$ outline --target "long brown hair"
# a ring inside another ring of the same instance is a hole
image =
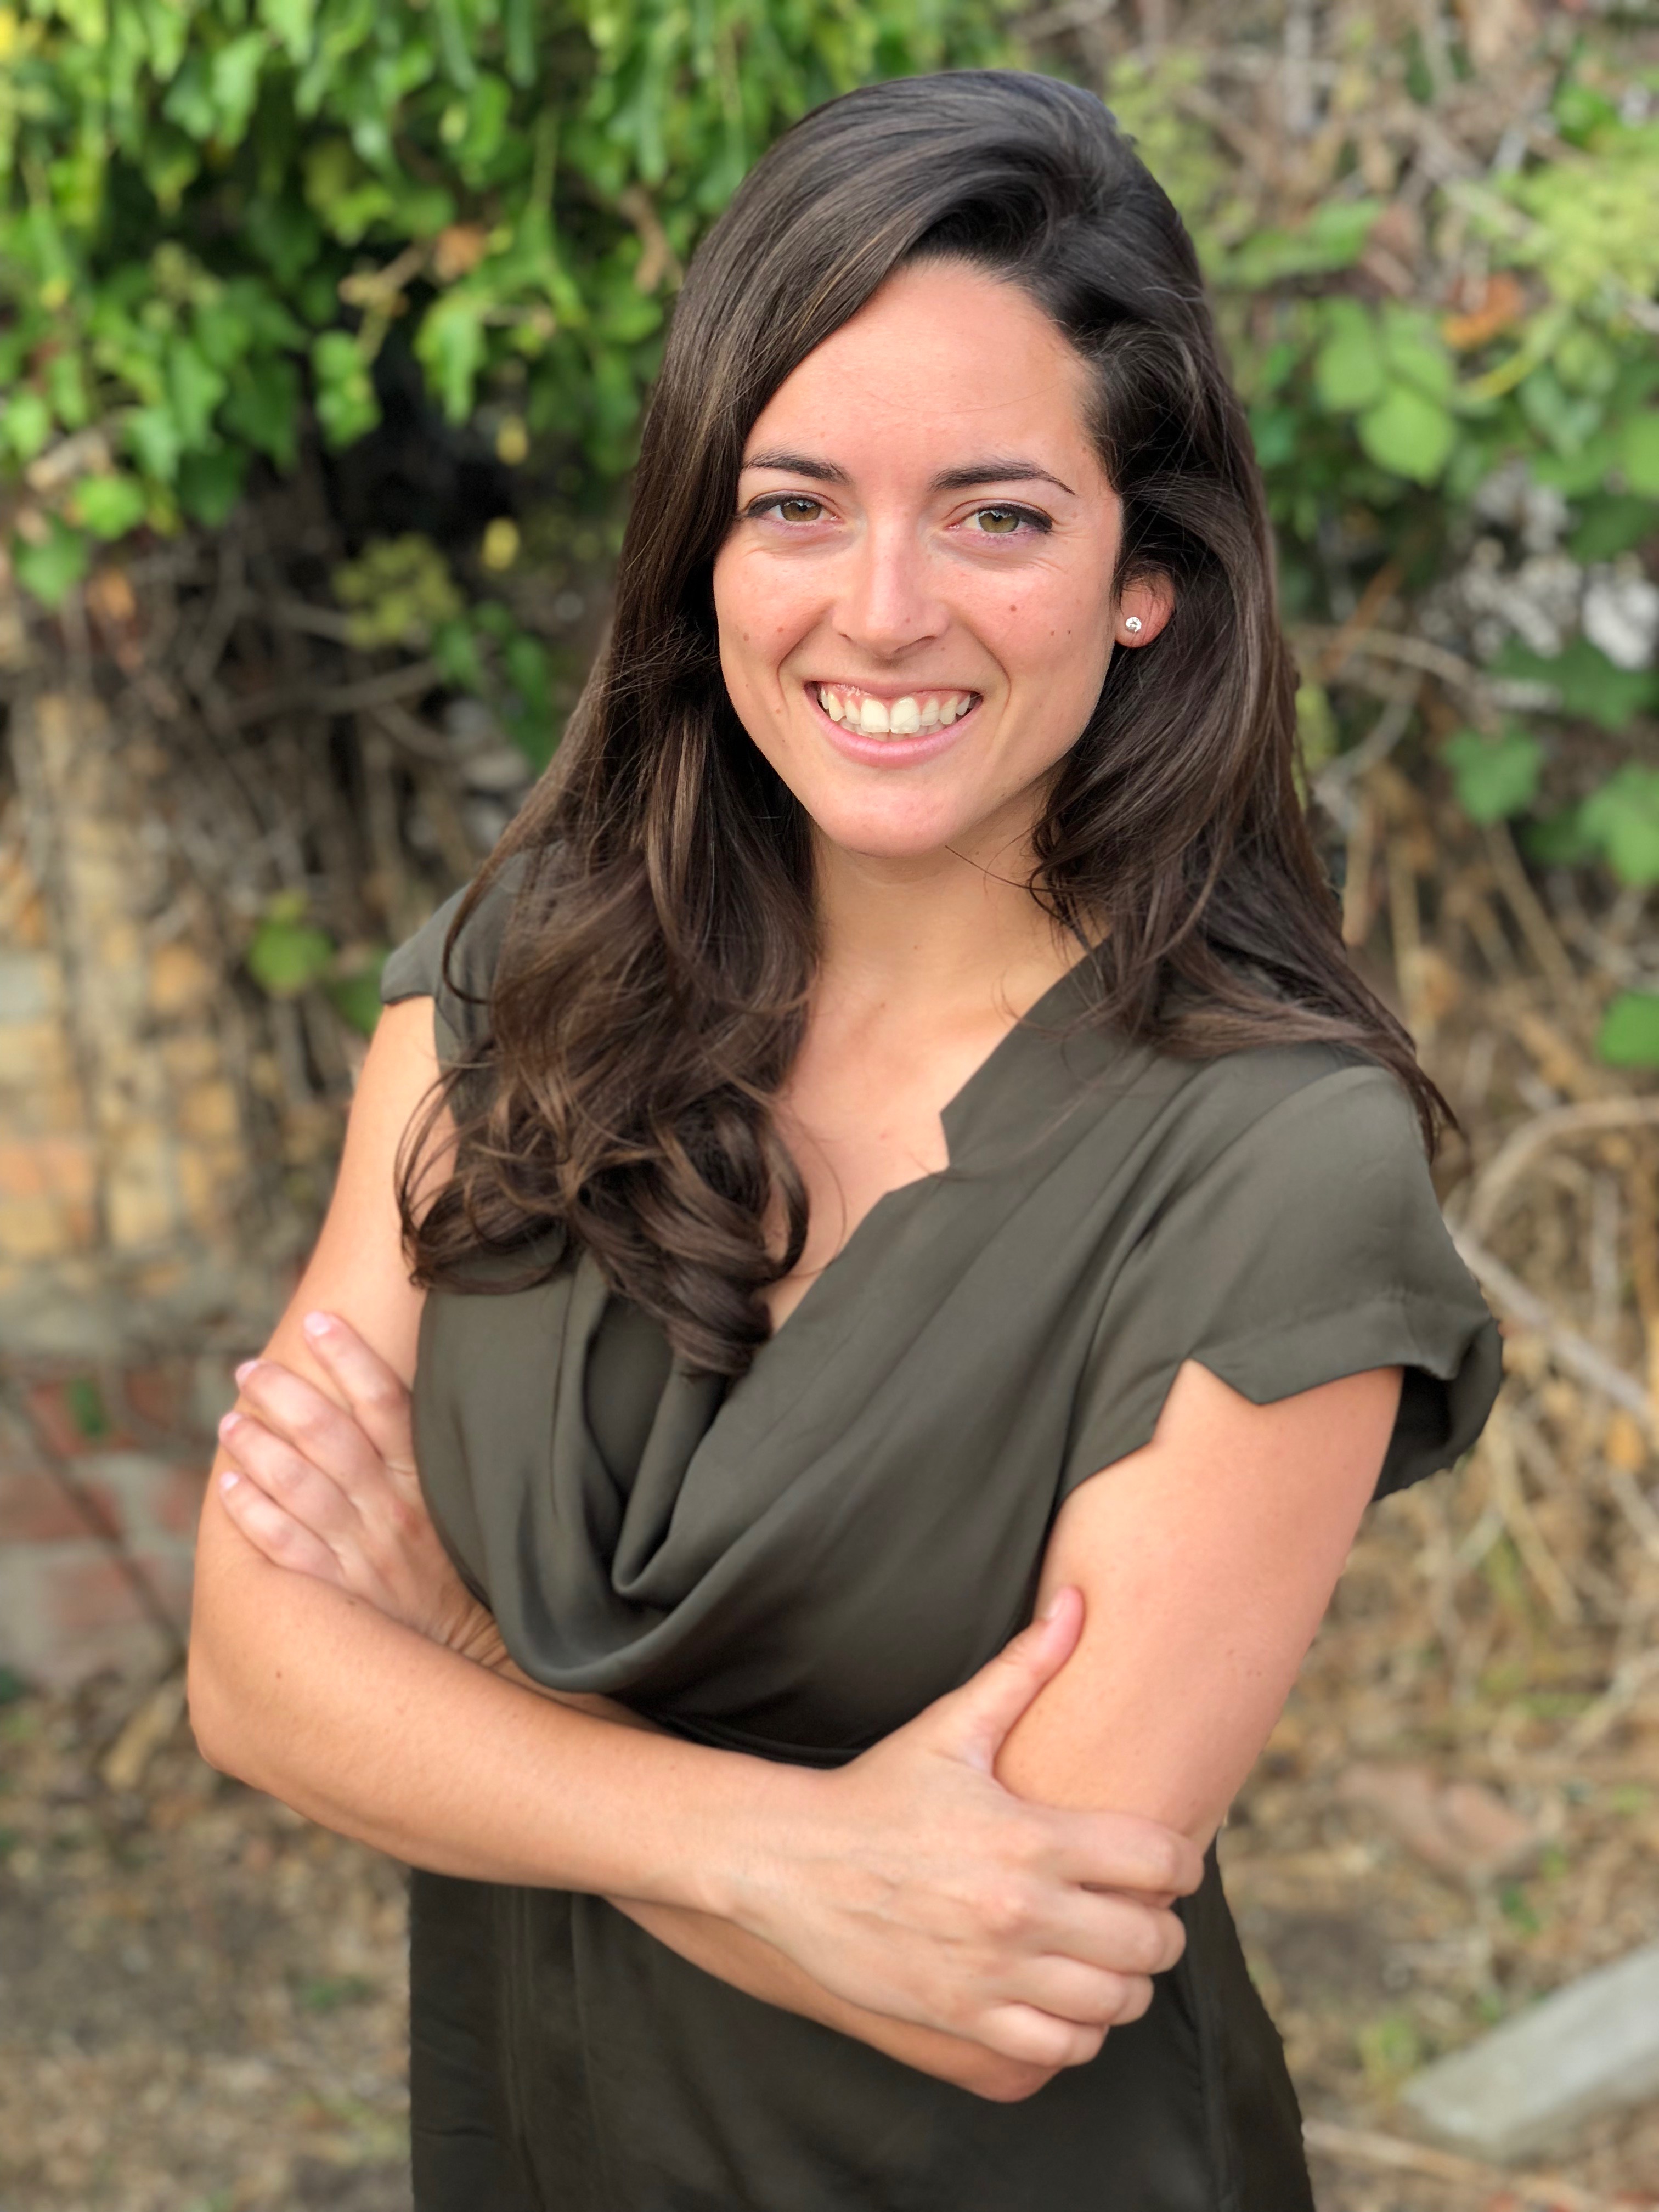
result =
[[[1431,1152],[1447,1103],[1418,1066],[1408,1033],[1351,970],[1296,784],[1295,676],[1278,623],[1269,526],[1246,422],[1223,365],[1191,241],[1173,207],[1097,98],[1036,73],[971,71],[882,82],[836,99],[796,124],[754,167],[688,271],[643,433],[609,638],[553,763],[457,913],[446,957],[487,887],[516,859],[511,921],[489,996],[480,1092],[453,1070],[404,1158],[398,1194],[416,1281],[460,1284],[479,1248],[515,1249],[546,1237],[587,1247],[614,1287],[660,1322],[679,1359],[700,1371],[739,1375],[769,1331],[763,1291],[797,1262],[806,1225],[803,1186],[775,1129],[771,1104],[800,1042],[817,958],[809,822],[737,720],[720,675],[710,568],[732,520],[744,444],[762,409],[791,372],[907,261],[954,255],[1024,287],[1095,371],[1094,434],[1125,520],[1119,581],[1160,571],[1174,582],[1174,614],[1150,646],[1114,656],[1093,714],[1057,771],[1036,836],[1032,890],[1079,939],[1104,927],[1091,1018],[1176,1054],[1206,1058],[1261,1044],[1323,1039],[1389,1066],[1413,1097]],[[460,1131],[454,1165],[422,1213],[415,1201],[422,1153],[446,1098]]]

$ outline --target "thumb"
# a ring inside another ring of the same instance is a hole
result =
[[[1041,1613],[960,1689],[935,1702],[935,1747],[988,1773],[1004,1740],[1045,1686],[1060,1670],[1076,1647],[1085,1615],[1082,1593],[1067,1585],[1054,1592]]]

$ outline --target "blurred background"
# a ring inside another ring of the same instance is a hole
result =
[[[1651,5],[1510,0],[1065,0],[1032,10],[971,0],[6,0],[0,40],[0,2212],[395,2212],[405,2207],[402,1875],[204,1768],[181,1712],[191,1532],[231,1364],[263,1341],[321,1218],[384,957],[486,854],[553,750],[603,623],[639,418],[684,261],[749,163],[793,116],[868,78],[994,62],[1054,71],[1103,92],[1198,239],[1272,495],[1311,803],[1355,962],[1403,1016],[1462,1121],[1435,1168],[1449,1221],[1505,1330],[1509,1380],[1482,1442],[1462,1465],[1374,1511],[1288,1711],[1222,1839],[1250,1966],[1283,2031],[1309,2121],[1322,2212],[1583,2211],[1659,2202],[1659,1972],[1570,2111],[1537,2059],[1480,2138],[1435,2126],[1423,2069],[1659,1939],[1659,17]]]

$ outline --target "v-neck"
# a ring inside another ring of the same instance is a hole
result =
[[[1017,1045],[1037,1035],[1075,991],[1082,975],[1096,956],[1092,947],[1063,972],[1005,1031],[939,1111],[947,1157],[945,1168],[925,1171],[882,1193],[867,1208],[841,1245],[820,1267],[799,1300],[752,1356],[750,1371],[795,1323],[825,1281],[864,1238],[865,1230],[898,1201],[913,1198],[940,1185],[965,1167],[975,1107],[998,1071],[1012,1055]]]

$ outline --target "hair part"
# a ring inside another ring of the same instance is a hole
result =
[[[1298,790],[1294,671],[1279,623],[1270,527],[1246,421],[1224,368],[1191,240],[1170,203],[1097,99],[1035,73],[968,71],[881,82],[836,99],[793,126],[752,169],[690,264],[645,422],[610,633],[552,764],[480,872],[457,915],[445,955],[505,866],[522,863],[477,1062],[450,1072],[399,1166],[399,1204],[416,1282],[462,1285],[479,1249],[515,1251],[547,1236],[588,1249],[614,1289],[657,1319],[688,1369],[738,1376],[770,1332],[763,1292],[799,1260],[807,1202],[772,1109],[802,1037],[817,957],[810,821],[737,720],[721,678],[711,568],[732,521],[744,441],[763,407],[793,369],[907,264],[952,257],[1019,286],[1052,319],[1092,373],[1092,434],[1123,513],[1117,588],[1140,576],[1167,577],[1174,611],[1154,641],[1113,655],[1094,713],[1054,774],[1034,839],[1033,895],[1082,942],[1098,933],[1090,1019],[1176,1055],[1206,1059],[1260,1045],[1322,1041],[1389,1066],[1413,1097],[1430,1153],[1450,1108],[1417,1062],[1409,1033],[1352,970]],[[414,1193],[444,1103],[459,1133],[453,1168],[423,1211]]]

